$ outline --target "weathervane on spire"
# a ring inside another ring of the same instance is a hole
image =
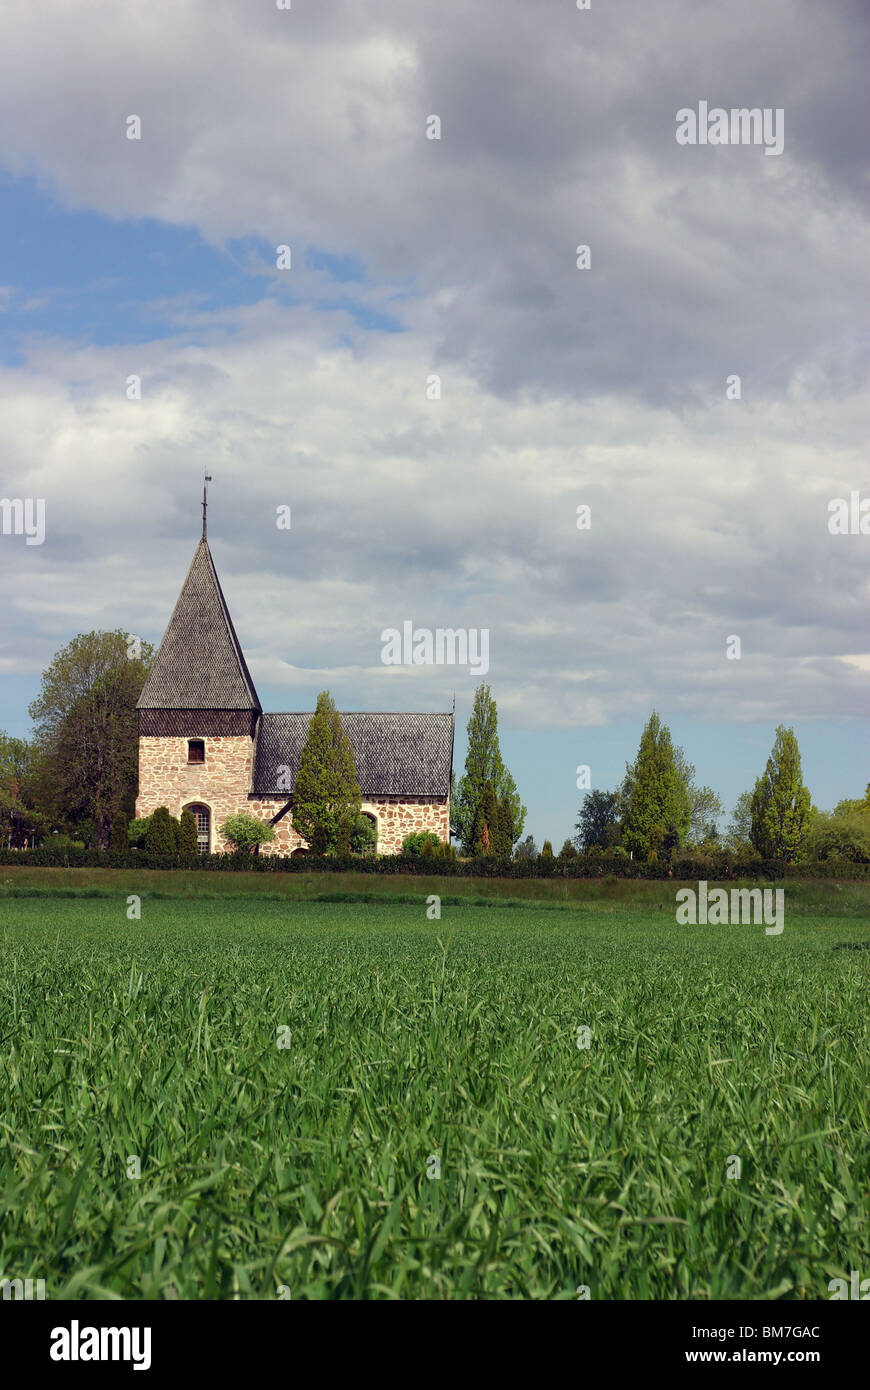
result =
[[[205,541],[207,534],[207,523],[206,519],[207,507],[207,483],[213,480],[211,476],[205,473],[204,477],[203,498],[202,504],[203,514],[203,522],[202,537]]]

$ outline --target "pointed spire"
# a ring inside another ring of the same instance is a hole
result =
[[[138,703],[140,709],[225,709],[259,711],[261,707],[239,644],[206,540],[204,535],[199,542],[172,616],[151,667]]]
[[[212,477],[206,472],[204,476],[203,499],[202,504],[203,516],[202,539],[206,541],[207,537],[207,483],[212,481]]]

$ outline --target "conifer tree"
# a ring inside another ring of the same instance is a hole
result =
[[[145,837],[145,849],[148,854],[157,855],[172,855],[177,852],[179,831],[178,824],[170,814],[167,807],[161,806],[154,811],[150,818]]]
[[[351,838],[360,812],[362,799],[357,777],[352,746],[344,731],[339,714],[327,690],[319,693],[316,709],[311,719],[306,743],[302,751],[293,794],[292,822],[295,830],[304,838],[314,853],[349,853]]]
[[[691,807],[687,788],[680,775],[669,729],[661,721],[657,713],[653,712],[643,731],[635,763],[627,765],[622,795],[625,812],[622,836],[624,847],[640,857],[646,857],[651,848],[659,848],[666,837],[672,839],[672,830],[681,844],[684,840],[690,825]]]
[[[756,782],[751,804],[752,845],[766,858],[795,862],[800,856],[812,816],[810,792],[803,784],[798,743],[793,730],[780,725],[776,730],[775,742],[764,773]]]
[[[178,852],[185,856],[194,856],[198,854],[199,850],[198,833],[196,820],[193,814],[188,808],[181,813],[178,846]]]
[[[509,797],[505,796],[499,801],[497,821],[498,827],[497,847],[494,852],[500,857],[510,858],[513,851],[514,836],[512,810]]]

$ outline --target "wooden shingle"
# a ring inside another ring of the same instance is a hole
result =
[[[365,798],[379,795],[445,797],[449,794],[453,741],[454,715],[447,713],[388,713],[342,712],[340,717],[354,754],[358,782]],[[256,795],[291,795],[311,717],[311,713],[266,713],[261,718],[257,740],[253,790]]]
[[[199,542],[167,629],[151,667],[138,703],[138,709],[221,710],[247,710],[259,712],[261,707],[228,611],[206,539]]]

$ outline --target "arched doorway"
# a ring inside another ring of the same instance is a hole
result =
[[[195,803],[187,807],[194,817],[197,826],[198,852],[202,854],[209,854],[211,846],[211,821],[209,808],[202,804]]]
[[[352,837],[351,846],[353,852],[364,855],[373,855],[377,853],[378,830],[377,819],[374,814],[367,812],[362,812],[358,818],[356,829]]]

